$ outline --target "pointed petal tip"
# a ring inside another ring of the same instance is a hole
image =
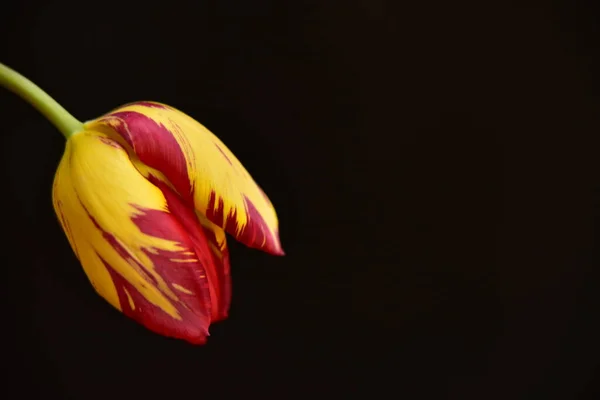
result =
[[[201,331],[191,332],[186,336],[185,337],[181,337],[181,339],[183,339],[189,343],[195,345],[205,345],[207,342],[210,335],[209,331],[209,327],[203,327],[202,326]]]
[[[283,256],[285,255],[279,234],[279,230],[277,229],[273,233],[270,239],[265,244],[267,245],[263,247],[263,250],[272,255],[277,256]]]
[[[207,343],[207,339],[209,335],[207,332],[205,335],[193,336],[184,339],[188,342],[193,345],[204,345]]]
[[[250,246],[249,247],[255,248],[264,252],[270,255],[277,256],[283,256],[286,254],[277,238],[276,240],[269,241],[266,243],[262,245],[258,245]]]
[[[275,233],[273,246],[269,246],[271,247],[269,252],[273,255],[276,256],[285,256],[286,254],[284,250],[283,249],[279,235],[279,230],[277,229]]]

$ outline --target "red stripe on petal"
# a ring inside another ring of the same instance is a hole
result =
[[[236,218],[237,213],[234,208],[226,217],[224,214],[224,202],[222,198],[219,198],[219,202],[217,206],[216,201],[217,197],[215,192],[211,190],[208,206],[206,210],[206,217],[211,221],[219,226],[224,226],[224,230],[236,236],[237,223]]]
[[[193,246],[194,251],[199,261],[204,267],[208,281],[211,304],[211,320],[215,321],[224,319],[227,315],[227,311],[229,306],[230,293],[229,286],[229,274],[225,277],[223,274],[222,262],[215,258],[209,244],[206,230],[201,226],[194,210],[186,206],[180,196],[173,191],[168,185],[150,174],[149,181],[160,189],[165,197],[170,214],[174,216],[185,230]],[[153,220],[150,225],[155,229],[157,228]],[[148,232],[148,233],[156,237],[156,234]],[[226,261],[228,266],[228,257]]]
[[[193,344],[205,344],[208,336],[208,322],[202,323],[196,315],[184,308],[178,309],[182,317],[181,321],[175,320],[161,309],[149,302],[138,292],[136,288],[125,279],[110,265],[105,260],[101,258],[113,281],[118,295],[122,311],[127,316],[133,319],[156,333],[167,336],[183,339]]]
[[[171,192],[172,196],[169,194],[165,195],[170,212],[138,209],[143,213],[132,218],[133,221],[143,233],[156,237],[178,242],[182,245],[182,251],[176,252],[155,249],[151,252],[146,251],[147,256],[153,261],[155,271],[177,292],[173,284],[177,284],[193,291],[190,300],[196,299],[201,301],[201,311],[210,316],[215,305],[212,293],[211,274],[214,269],[205,236],[200,236],[198,227],[190,226],[188,217],[185,212],[185,208],[175,194]],[[185,260],[198,260],[194,262],[173,262],[172,259]],[[190,257],[186,252],[193,252],[195,256]],[[178,295],[180,297],[189,296],[185,294]],[[196,298],[200,292],[203,296]]]
[[[279,239],[279,233],[277,229],[272,233],[268,228],[268,226],[261,216],[260,214],[251,201],[246,196],[245,198],[246,210],[249,222],[240,236],[240,241],[245,242],[256,243],[258,248],[273,255],[285,255]]]
[[[92,215],[83,207],[86,212],[88,217],[97,229],[101,232],[103,237],[119,255],[122,258],[126,260],[130,263],[134,263],[136,269],[141,276],[146,280],[151,282],[155,287],[158,283],[154,276],[153,276],[147,272],[143,265],[139,264],[132,256],[128,250],[123,247],[115,237],[111,234],[107,232],[100,226]]]
[[[231,284],[230,265],[228,248],[220,251],[220,254],[213,252],[214,264],[218,266],[216,270],[218,273],[219,278],[220,306],[218,312],[212,316],[212,322],[216,322],[224,320],[229,317],[229,310],[231,303]]]
[[[244,198],[246,209],[247,221],[244,227],[240,231],[237,220],[237,213],[235,210],[224,216],[224,202],[221,197],[217,207],[216,200],[216,194],[211,191],[208,207],[206,213],[208,219],[219,225],[225,221],[225,231],[233,235],[239,241],[253,248],[259,249],[274,255],[285,255],[280,242],[278,232],[271,232],[267,224],[251,201],[245,195]]]
[[[162,172],[169,180],[187,203],[193,204],[192,187],[189,179],[185,155],[171,132],[164,126],[138,112],[126,111],[118,111],[103,117],[108,122],[112,120],[111,125],[116,132],[126,140],[140,160],[145,164]],[[114,124],[115,119],[120,123]]]
[[[221,229],[207,220],[207,226],[201,225],[204,231],[211,246],[211,253],[218,277],[220,298],[220,306],[218,314],[213,318],[213,322],[223,320],[227,318],[231,302],[231,295],[232,291],[231,284],[230,261],[228,247],[227,249],[226,237],[223,237],[223,243],[219,243],[215,233],[215,229]]]
[[[120,304],[123,312],[156,333],[185,340],[191,343],[198,344],[204,343],[211,320],[211,301],[206,269],[201,258],[194,262],[177,262],[172,259],[186,259],[185,253],[193,251],[195,247],[184,228],[174,216],[164,211],[144,209],[137,207],[141,214],[132,218],[133,222],[146,234],[180,243],[182,251],[167,251],[159,249],[145,249],[144,251],[153,264],[154,270],[177,296],[179,301],[173,300],[166,294],[182,318],[174,319],[161,309],[148,301],[112,267],[107,265],[119,294]],[[88,212],[88,216],[107,241],[124,260],[150,285],[159,288],[158,282],[112,234],[103,230],[92,215]],[[131,309],[127,293],[131,296],[136,307]],[[182,292],[178,287],[187,289],[190,293]],[[119,276],[117,280],[113,279],[115,275]]]
[[[214,143],[215,146],[225,159],[232,167],[233,165],[230,159],[229,158],[217,143]]]

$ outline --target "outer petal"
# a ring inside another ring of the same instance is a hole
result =
[[[205,342],[211,320],[211,304],[214,298],[209,289],[208,275],[214,270],[213,257],[206,237],[192,210],[186,207],[178,197],[165,194],[142,176],[131,162],[127,153],[121,146],[99,132],[81,132],[68,139],[66,150],[56,175],[53,190],[54,207],[71,244],[90,281],[98,293],[115,307],[155,332],[200,344]],[[188,230],[193,231],[194,237],[189,235]],[[216,306],[221,308],[217,299]]]
[[[182,204],[177,210],[171,207],[171,212],[177,211],[177,214],[185,216],[183,224],[192,242],[207,242],[212,262],[206,267],[211,300],[211,321],[215,322],[227,318],[231,300],[231,283],[229,254],[226,242],[226,236],[224,230],[214,224],[199,212],[195,212],[184,205],[182,201],[163,174],[138,162],[134,162],[139,171],[153,184],[161,190],[170,204]]]
[[[214,286],[218,288],[220,294],[219,301],[220,306],[219,310],[216,314],[213,308],[213,321],[218,321],[227,318],[231,300],[231,284],[230,267],[229,252],[227,247],[225,231],[211,222],[201,213],[197,212],[198,218],[207,237],[213,258],[213,263],[216,267],[217,277],[217,284]]]
[[[171,107],[158,103],[140,102],[124,106],[96,120],[86,124],[87,129],[114,130],[128,144],[143,163],[157,170],[161,171],[185,201],[189,202],[212,222],[234,236],[238,240],[247,245],[277,255],[284,254],[279,240],[278,223],[276,213],[270,201],[238,160],[221,141],[202,125],[187,115]]]

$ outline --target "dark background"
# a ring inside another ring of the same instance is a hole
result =
[[[214,326],[207,346],[198,347],[154,335],[117,312],[96,295],[70,249],[51,207],[51,183],[65,143],[63,137],[30,106],[9,92],[0,89],[2,161],[2,319],[1,363],[7,398],[122,399],[340,397],[359,391],[360,398],[378,399],[395,394],[398,398],[489,399],[594,399],[598,389],[599,343],[598,247],[592,235],[599,202],[598,135],[600,131],[600,15],[593,2],[469,1],[399,2],[376,0],[315,1],[173,1],[140,4],[111,0],[99,2],[8,2],[0,12],[0,59],[36,82],[81,120],[92,119],[122,103],[152,99],[178,107],[203,123],[224,141],[265,189],[278,210],[286,258],[270,257],[231,242],[234,293],[230,320]]]

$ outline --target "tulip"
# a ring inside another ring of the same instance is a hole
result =
[[[247,246],[275,255],[284,255],[279,239],[277,215],[270,201],[239,161],[221,141],[201,124],[177,109],[157,102],[136,102],[118,108],[98,118],[82,124],[32,82],[0,63],[0,84],[21,96],[46,116],[66,137],[66,147],[55,176],[52,195],[54,208],[72,249],[97,293],[122,313],[156,333],[198,344],[205,344],[210,324],[227,318],[231,297],[230,267],[226,232]]]

